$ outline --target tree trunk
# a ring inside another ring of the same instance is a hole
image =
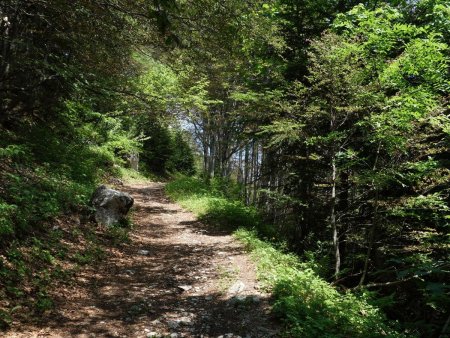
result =
[[[336,219],[336,181],[337,175],[336,160],[334,152],[332,158],[332,180],[331,201],[331,205],[330,222],[332,227],[333,237],[333,241],[335,260],[335,279],[337,279],[340,271],[341,260],[339,246],[339,240],[337,224]]]
[[[252,165],[253,169],[252,182],[252,193],[253,191],[252,198],[252,205],[256,205],[257,201],[258,179],[258,172],[259,152],[259,147],[258,143],[254,141],[253,143],[252,156]]]
[[[249,203],[249,194],[248,190],[249,174],[249,144],[246,144],[245,149],[244,169],[244,196],[246,205],[250,204]]]
[[[373,222],[372,223],[369,231],[368,246],[361,278],[358,285],[361,286],[363,285],[367,276],[368,271],[368,267],[374,244],[375,232],[377,227],[378,219],[378,201],[379,197],[378,194],[378,190],[376,187],[375,194],[375,201]]]
[[[373,250],[375,234],[375,231],[377,227],[378,219],[379,194],[378,188],[373,180],[372,184],[375,190],[374,211],[373,221],[371,227],[369,231],[368,242],[368,246],[363,269],[360,281],[358,285],[361,286],[363,285],[367,276],[369,260]],[[381,140],[378,145],[377,151],[374,163],[372,170],[375,172],[377,165],[381,147]]]
[[[208,178],[212,178],[214,177],[215,163],[215,154],[216,146],[215,137],[211,132],[210,143],[209,152],[209,156],[208,163],[209,161],[208,168]]]

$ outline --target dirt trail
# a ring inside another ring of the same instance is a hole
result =
[[[10,333],[6,337],[202,337],[276,337],[275,325],[269,318],[268,296],[260,290],[256,281],[254,266],[242,249],[229,234],[208,227],[197,221],[193,215],[172,203],[164,195],[164,185],[158,182],[144,185],[129,185],[122,188],[135,198],[133,221],[136,226],[130,235],[131,243],[120,248],[111,248],[106,259],[95,268],[83,270],[77,277],[76,286],[62,293],[56,303],[57,314],[47,321],[42,328]]]

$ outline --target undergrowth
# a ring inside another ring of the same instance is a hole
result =
[[[58,292],[58,288],[70,286],[78,270],[83,266],[95,264],[104,259],[108,248],[112,245],[118,246],[127,241],[127,229],[111,227],[107,228],[88,223],[81,226],[72,218],[59,219],[53,227],[34,236],[29,237],[20,241],[14,240],[0,255],[0,329],[7,329],[13,320],[18,321],[34,321],[46,314],[50,314],[54,307],[54,298]]]
[[[231,198],[235,196],[231,183],[228,185],[229,190],[224,192],[221,188],[225,184],[217,180],[207,184],[200,179],[194,177],[178,176],[177,178],[166,185],[166,191],[170,197],[177,201],[181,205],[197,214],[199,220],[231,230],[241,227],[257,227],[260,223],[260,219],[257,210],[254,208],[245,206],[241,201]]]
[[[103,228],[90,223],[86,215],[90,212],[89,203],[90,197],[97,185],[111,177],[121,177],[126,180],[134,179],[143,180],[142,176],[129,170],[120,168],[125,162],[121,156],[120,147],[126,148],[128,144],[118,144],[114,138],[101,133],[97,125],[106,122],[101,120],[97,123],[79,128],[69,119],[53,122],[66,128],[38,125],[15,132],[0,128],[0,330],[7,329],[13,321],[34,321],[51,312],[54,307],[54,290],[61,285],[71,284],[72,276],[83,266],[93,265],[106,257],[107,248],[113,245],[120,245],[129,241],[128,235],[129,227],[117,227]]]
[[[116,226],[106,227],[91,223],[80,225],[75,217],[59,217],[52,227],[40,233],[22,240],[14,240],[0,255],[0,329],[6,330],[13,320],[21,322],[37,320],[45,315],[50,315],[54,307],[54,299],[58,294],[58,288],[70,287],[78,270],[85,266],[92,266],[106,258],[107,250],[112,246],[120,246],[129,242],[128,234],[131,227]]]
[[[129,183],[139,183],[153,181],[160,181],[161,179],[162,178],[152,173],[146,172],[137,171],[132,169],[120,166],[117,169],[118,175],[121,179]]]
[[[370,303],[370,296],[364,293],[340,292],[316,274],[317,268],[311,260],[306,263],[300,261],[299,257],[284,250],[282,245],[277,245],[261,239],[258,230],[265,228],[256,209],[247,206],[223,192],[197,178],[179,176],[165,186],[168,195],[183,206],[197,214],[200,219],[212,224],[234,230],[233,235],[246,246],[257,264],[258,277],[265,288],[273,294],[273,311],[285,324],[284,337],[326,337],[331,338],[358,337],[362,338],[379,337],[406,337],[397,331],[396,323],[388,321],[382,312]]]

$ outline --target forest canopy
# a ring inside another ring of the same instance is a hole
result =
[[[45,221],[85,206],[96,183],[121,173],[123,167],[133,167],[130,158],[140,158],[138,171],[168,178],[173,174],[197,175],[202,183],[220,191],[220,196],[234,200],[259,214],[257,222],[249,224],[259,237],[277,244],[306,261],[314,262],[314,273],[341,292],[365,296],[389,318],[398,322],[398,332],[425,337],[444,337],[449,334],[450,282],[450,71],[450,6],[447,0],[388,1],[318,0],[217,1],[211,0],[87,0],[62,2],[51,0],[3,0],[0,5],[0,219],[0,252],[9,258],[7,251],[45,228]],[[26,277],[16,269],[8,270],[6,261],[0,260],[1,298],[11,297],[11,286]],[[0,323],[8,323],[8,311],[0,310]]]

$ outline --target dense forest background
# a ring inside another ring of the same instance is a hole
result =
[[[447,0],[387,1],[317,0],[218,1],[208,0],[89,0],[73,1],[33,0],[3,0],[0,5],[0,294],[0,323],[5,329],[14,314],[13,300],[33,293],[37,310],[46,310],[45,281],[24,292],[19,285],[36,272],[26,270],[17,248],[32,243],[45,254],[45,245],[36,241],[52,219],[61,214],[79,212],[85,207],[96,184],[113,176],[130,175],[129,166],[143,173],[167,177],[174,173],[197,174],[204,183],[220,190],[225,197],[242,202],[260,215],[254,226],[259,236],[315,264],[314,272],[340,291],[366,297],[390,319],[398,320],[398,331],[425,337],[443,337],[448,334],[450,299],[450,228],[450,95],[450,6]]]

